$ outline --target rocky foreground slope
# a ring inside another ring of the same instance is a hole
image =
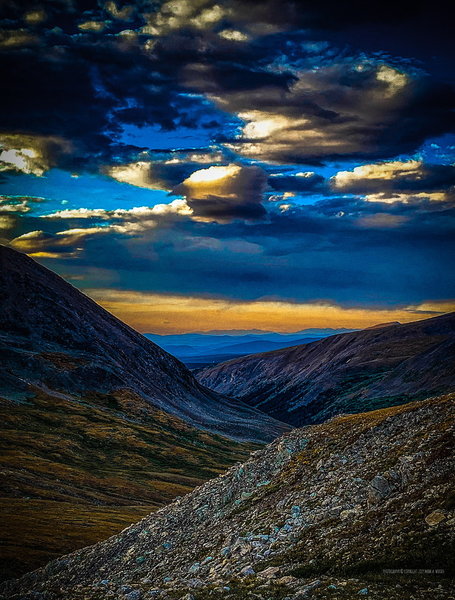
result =
[[[382,327],[336,335],[313,343],[231,360],[199,371],[197,377],[201,383],[217,391],[237,398],[277,418],[297,426],[321,422],[337,414],[348,412],[362,412],[448,392],[455,391],[455,312],[445,315],[406,324],[387,324]]]
[[[453,582],[449,578],[453,565],[455,516],[454,447],[455,395],[449,395],[362,414],[339,416],[326,423],[294,430],[253,455],[250,459],[108,540],[65,557],[2,587],[4,600],[104,599],[146,600],[153,598],[200,600],[209,598],[230,600],[253,599],[356,598],[364,596],[393,600],[408,598],[452,598]],[[398,568],[412,571],[408,575],[395,572]]]

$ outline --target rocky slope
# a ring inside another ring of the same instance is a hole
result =
[[[337,335],[309,344],[272,352],[257,354],[229,361],[197,372],[198,381],[215,390],[236,397],[278,418],[297,426],[320,422],[336,414],[366,411],[455,390],[455,312],[445,315],[403,325],[387,324],[383,327]]]
[[[455,513],[455,483],[453,478],[455,395],[449,395],[357,415],[339,416],[326,423],[294,430],[256,453],[250,459],[106,541],[67,556],[2,587],[2,597],[9,600],[106,599],[143,600],[154,598],[201,600],[209,598],[232,600],[254,599],[355,598],[369,596],[391,600],[407,598],[452,598]]]
[[[66,393],[81,394],[88,390],[105,393],[124,388],[132,390],[154,406],[179,417],[199,428],[241,439],[260,441],[270,440],[285,430],[285,426],[243,404],[210,391],[199,384],[183,364],[155,344],[120,321],[61,278],[23,254],[2,246],[0,250],[0,321],[1,395],[8,398],[25,398],[30,384],[45,390],[49,389]]]

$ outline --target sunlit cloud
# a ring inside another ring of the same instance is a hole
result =
[[[40,9],[32,10],[24,14],[24,21],[28,24],[32,25],[36,25],[46,20],[46,12],[41,7]]]
[[[168,184],[156,177],[153,172],[153,164],[146,161],[138,161],[138,162],[108,167],[105,168],[105,173],[120,182],[130,184],[139,187],[151,189],[159,189],[170,190]]]
[[[83,250],[83,244],[87,237],[103,233],[105,233],[105,229],[100,227],[92,227],[88,228],[78,228],[61,231],[54,234],[47,233],[42,230],[38,230],[32,231],[17,237],[8,243],[13,248],[26,253],[35,258],[47,258],[76,257],[77,253]]]
[[[190,26],[201,29],[205,29],[211,27],[219,22],[224,17],[228,15],[228,9],[209,0],[169,0],[163,2],[158,12],[154,13],[150,13],[148,20],[148,30],[151,34],[156,35],[165,34],[171,31],[176,30],[183,26]]]
[[[23,46],[27,46],[38,42],[38,37],[32,34],[25,29],[18,29],[12,30],[2,29],[0,32],[0,48],[8,49],[11,48],[15,48]]]
[[[26,196],[0,196],[0,213],[16,213],[21,214],[29,213],[32,209],[32,205],[43,201],[43,198],[39,198]]]
[[[47,171],[58,164],[60,157],[71,152],[72,148],[72,143],[58,136],[48,136],[13,134],[4,133],[0,135],[0,171],[12,171],[41,176]]]
[[[218,35],[223,38],[230,41],[240,42],[244,42],[249,40],[250,38],[251,37],[242,32],[237,30],[230,29],[226,29],[221,31]]]
[[[379,192],[375,194],[368,194],[363,198],[369,202],[380,202],[388,204],[399,203],[407,204],[410,203],[423,200],[433,202],[455,202],[454,195],[447,192],[429,192],[401,193],[395,192],[389,191],[391,192]]]
[[[81,31],[98,32],[102,32],[106,27],[106,23],[102,21],[95,21],[91,20],[93,21],[86,21],[82,23],[79,24],[78,27]]]
[[[222,222],[237,218],[244,219],[256,219],[261,217],[266,213],[262,203],[267,177],[263,170],[258,167],[230,164],[226,166],[213,166],[206,169],[201,169],[194,172],[178,186],[173,191],[186,197],[187,204],[192,208],[194,219]]]
[[[415,160],[395,161],[372,164],[366,164],[356,167],[350,171],[339,171],[330,181],[336,189],[347,190],[352,189],[353,185],[367,181],[379,181],[383,184],[383,180],[409,180],[414,181],[418,180],[422,177],[423,165],[422,161]]]
[[[445,200],[451,186],[455,185],[455,165],[425,164],[422,160],[392,161],[360,165],[349,171],[340,171],[329,180],[333,190],[354,193],[369,193],[368,200],[373,201],[388,201],[386,200],[375,200],[375,196],[396,197],[396,201],[403,201],[408,197],[425,197],[430,200],[437,201]],[[396,194],[389,193],[395,190]]]

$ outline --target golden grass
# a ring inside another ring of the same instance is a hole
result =
[[[242,461],[258,446],[251,444],[240,444],[218,436],[196,430],[179,419],[150,406],[138,396],[126,389],[112,394],[91,393],[80,399],[59,398],[37,391],[27,403],[19,404],[1,400],[4,418],[0,430],[0,445],[3,492],[0,501],[3,525],[0,534],[3,577],[11,577],[41,565],[59,555],[103,539],[223,471],[237,461]]]
[[[2,498],[0,502],[0,515],[3,525],[0,541],[1,555],[1,578],[10,578],[41,566],[50,560],[75,550],[102,540],[114,534],[153,511],[157,507],[149,506],[98,507],[87,504],[30,499]]]

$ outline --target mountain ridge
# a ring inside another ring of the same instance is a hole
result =
[[[238,358],[196,372],[199,381],[215,390],[238,398],[296,426],[321,421],[342,412],[359,412],[453,390],[455,386],[453,363],[455,356],[455,312],[410,323],[370,329],[335,335],[309,344]]]
[[[0,316],[2,371],[2,392],[17,397],[26,395],[28,387],[26,379],[30,383],[59,388],[67,392],[78,394],[85,390],[105,392],[111,389],[130,388],[155,406],[179,417],[196,427],[240,440],[267,441],[285,430],[285,426],[272,420],[242,403],[211,391],[200,385],[182,363],[124,323],[54,273],[17,251],[1,246],[0,253],[2,272],[0,282],[0,299],[3,307]],[[20,372],[23,376],[17,377],[15,373]]]

